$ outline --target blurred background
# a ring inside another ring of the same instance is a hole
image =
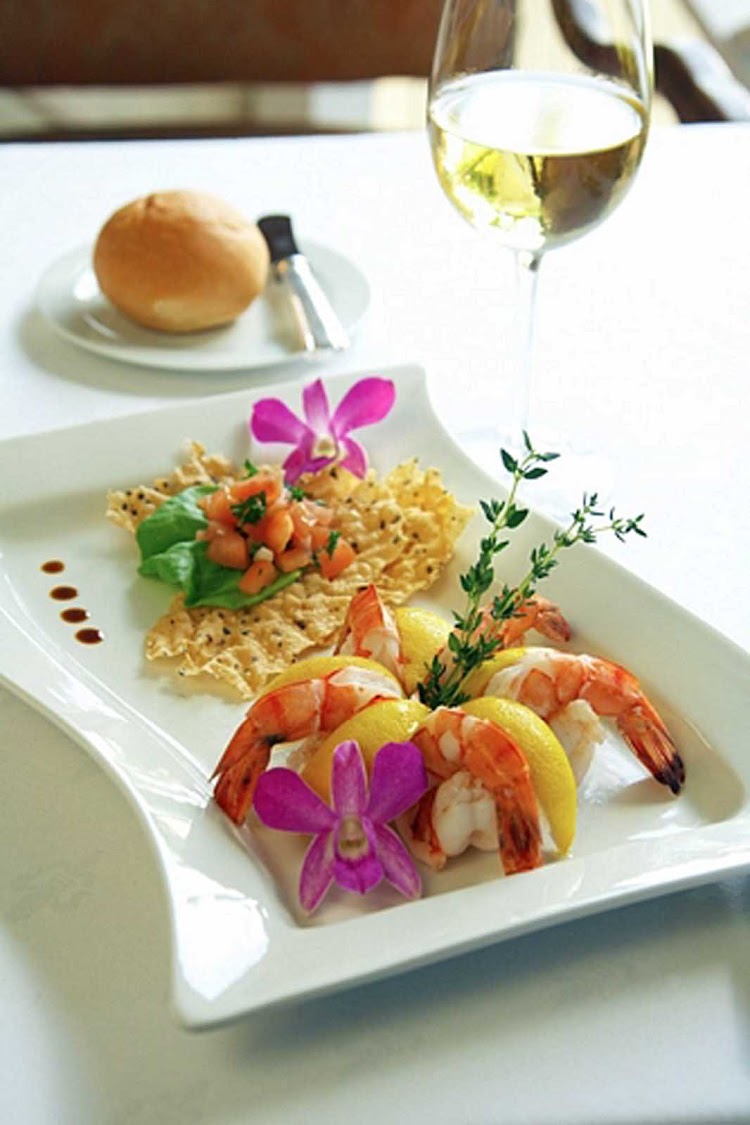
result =
[[[441,5],[440,0],[87,0],[2,0],[0,7],[0,141],[257,135],[422,128],[424,119],[427,77]],[[656,123],[750,118],[750,0],[651,0],[658,93],[654,116]],[[589,21],[588,0],[538,0],[549,7],[548,35],[550,56],[575,42],[577,52],[596,49],[596,28]],[[563,11],[569,19],[567,43],[559,17]]]

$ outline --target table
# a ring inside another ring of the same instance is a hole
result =
[[[156,862],[119,792],[67,736],[4,690],[1,695],[0,911],[0,1120],[24,1125],[288,1122],[552,1123],[750,1122],[750,880],[739,878],[562,926],[399,977],[197,1035],[179,1029],[168,1012],[168,920]],[[55,338],[33,310],[34,287],[49,261],[91,238],[115,206],[155,188],[183,186],[217,191],[252,214],[288,209],[302,231],[346,252],[367,274],[372,301],[350,352],[325,365],[329,371],[376,370],[408,360],[425,366],[435,407],[453,434],[464,443],[471,426],[471,396],[493,365],[505,378],[512,297],[511,265],[465,227],[438,192],[421,133],[339,138],[8,146],[0,150],[3,225],[0,436],[30,433],[257,384],[258,374],[189,375],[140,369],[89,355]],[[638,181],[620,210],[596,233],[548,259],[542,278],[537,354],[542,419],[605,444],[618,469],[614,498],[624,511],[646,510],[651,534],[645,541],[602,548],[745,648],[750,648],[750,603],[744,595],[750,549],[747,398],[750,127],[687,126],[654,132]],[[307,370],[292,364],[279,375],[300,378]]]

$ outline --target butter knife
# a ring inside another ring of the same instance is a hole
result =
[[[288,294],[295,321],[299,330],[304,350],[309,352],[342,350],[350,346],[350,340],[339,318],[314,274],[309,261],[300,251],[296,243],[290,218],[285,215],[268,215],[259,219],[257,224],[269,248],[272,274],[276,282],[283,286]]]

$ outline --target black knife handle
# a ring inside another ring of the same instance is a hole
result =
[[[269,247],[272,262],[276,262],[289,257],[299,252],[293,233],[290,216],[285,215],[268,215],[258,220],[258,226]]]

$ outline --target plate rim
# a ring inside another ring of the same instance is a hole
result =
[[[154,807],[117,762],[107,758],[55,699],[40,695],[33,681],[35,668],[47,671],[56,658],[27,635],[17,644],[18,627],[0,598],[0,612],[17,627],[11,632],[16,645],[8,645],[0,656],[0,678],[26,702],[46,715],[91,754],[125,793],[144,824],[157,853],[170,909],[172,940],[172,1009],[186,1028],[216,1026],[258,1010],[372,980],[548,926],[715,879],[750,866],[750,843],[737,849],[735,827],[749,822],[747,798],[735,816],[666,839],[680,843],[667,877],[654,878],[662,848],[651,862],[651,878],[633,879],[614,895],[595,890],[601,852],[549,866],[529,874],[537,880],[541,875],[552,888],[586,875],[589,885],[587,893],[568,893],[566,900],[531,918],[520,913],[499,923],[493,884],[482,884],[451,892],[483,906],[484,925],[456,931],[441,943],[420,950],[402,945],[396,960],[387,954],[369,965],[358,962],[343,977],[339,966],[312,973],[303,988],[254,985],[252,967],[213,999],[198,993],[185,975],[185,957],[190,955],[184,934],[186,902],[174,883],[183,861],[160,823],[164,807]],[[77,435],[135,424],[145,417],[155,418],[157,427],[166,416],[183,415],[201,408],[223,413],[239,401],[247,405],[247,391],[235,391],[221,396],[143,409],[102,421],[87,421],[55,430],[12,437],[0,443],[0,456],[13,458],[55,434],[58,441],[74,441]],[[730,657],[738,660],[750,676],[750,656],[728,638],[609,557],[594,551],[597,561],[613,579],[624,578],[636,593],[655,599]],[[426,373],[414,364],[381,372],[411,385],[425,405],[425,425],[439,436],[442,447],[479,483],[498,488],[448,435],[432,408],[427,392]],[[211,802],[205,817],[209,831],[222,835],[221,857],[234,877],[238,862],[248,864],[246,847],[238,848],[233,834]],[[350,933],[363,924],[388,936],[390,909],[346,922]],[[418,913],[441,922],[442,895],[407,905]],[[290,943],[295,947],[303,940],[313,949],[321,940],[309,937],[326,929],[340,934],[339,924],[319,930],[300,929]],[[274,395],[299,395],[298,379],[273,385]],[[345,387],[358,378],[360,374],[328,376],[329,385]],[[11,649],[25,655],[23,665],[11,659]],[[79,672],[76,678],[88,689],[87,677]],[[210,912],[212,900],[209,894],[204,905]],[[264,388],[256,388],[251,395],[261,395]]]

